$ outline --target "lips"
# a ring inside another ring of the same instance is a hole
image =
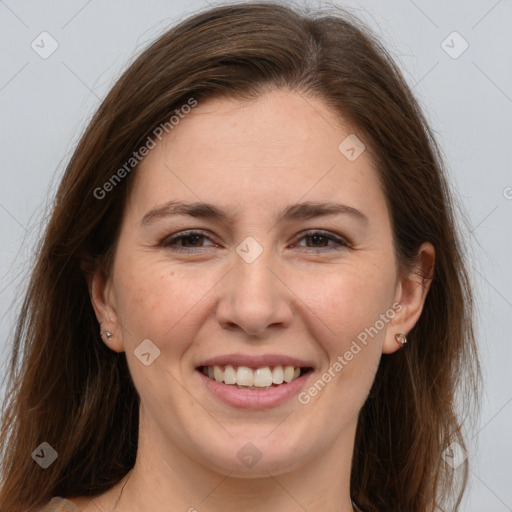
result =
[[[241,354],[231,354],[211,358],[200,362],[196,367],[197,372],[208,390],[229,405],[240,408],[259,409],[276,406],[298,393],[314,370],[314,365],[309,361],[283,355],[270,355],[252,356]]]
[[[251,355],[236,353],[238,354],[229,354],[213,357],[199,362],[196,367],[206,366],[207,367],[231,365],[235,367],[244,366],[254,369],[269,366],[269,367],[280,366],[291,366],[301,368],[314,368],[314,364],[310,361],[300,359],[290,356],[277,354]]]

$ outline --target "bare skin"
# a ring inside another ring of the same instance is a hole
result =
[[[89,282],[92,303],[102,328],[114,333],[105,343],[114,351],[125,351],[132,376],[141,398],[138,454],[116,509],[122,512],[159,510],[211,512],[215,511],[352,512],[349,489],[351,462],[358,413],[367,396],[382,354],[391,354],[400,348],[394,334],[410,332],[420,316],[429,285],[417,275],[418,268],[430,273],[434,263],[434,248],[423,243],[417,268],[399,274],[393,250],[389,212],[368,150],[351,162],[337,147],[355,128],[343,122],[320,100],[290,91],[277,90],[245,103],[231,99],[213,99],[200,103],[148,155],[139,167],[123,220],[112,273],[105,277],[99,270]],[[313,369],[308,378],[302,402],[295,395],[276,406],[257,410],[233,407],[210,392],[196,368],[205,359],[230,353],[289,355],[308,362]],[[232,221],[183,215],[157,215],[144,224],[141,220],[148,212],[170,201],[208,202],[232,215]],[[367,218],[347,213],[277,221],[281,212],[290,205],[305,202],[329,202],[351,206]],[[77,497],[70,499],[84,512],[113,511],[125,479],[98,498]],[[161,355],[146,367],[133,352],[147,338],[158,347]],[[256,240],[263,252],[249,264],[235,250],[246,237]],[[237,455],[248,442],[255,446],[262,457],[250,468]],[[353,343],[366,328],[379,325],[378,332],[356,351]],[[203,232],[199,236],[170,242],[171,237],[191,229]],[[316,393],[307,391],[329,371],[332,378]],[[345,362],[338,372],[334,368],[341,355]],[[306,234],[310,230],[323,230],[321,235]]]

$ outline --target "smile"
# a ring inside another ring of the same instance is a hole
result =
[[[311,370],[309,367],[299,367],[288,365],[265,366],[256,368],[251,368],[247,366],[226,364],[226,365],[201,366],[197,369],[211,380],[241,389],[252,390],[267,390],[285,383],[290,383]]]

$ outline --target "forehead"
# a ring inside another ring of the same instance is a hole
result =
[[[369,151],[364,151],[355,159],[347,158],[345,139],[353,144],[356,130],[321,100],[295,92],[279,90],[266,93],[252,101],[242,101],[232,98],[212,98],[197,104],[143,160],[137,171],[133,192],[136,205],[142,215],[142,209],[173,199],[200,200],[227,206],[236,204],[249,206],[272,207],[281,202],[288,204],[301,200],[343,200],[349,203],[356,201],[370,210],[385,207],[383,194]]]

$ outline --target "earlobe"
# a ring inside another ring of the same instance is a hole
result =
[[[425,242],[420,248],[418,252],[418,263],[411,270],[407,276],[401,278],[397,286],[397,291],[395,299],[402,306],[396,314],[392,321],[388,325],[384,342],[382,352],[386,354],[390,354],[405,346],[408,340],[407,336],[413,328],[421,316],[427,295],[431,285],[434,273],[435,253],[435,249],[429,242]]]
[[[117,352],[124,351],[124,347],[118,321],[114,294],[112,291],[112,283],[102,270],[97,268],[93,270],[84,269],[84,273],[87,283],[92,306],[99,324],[99,335],[108,347]]]
[[[399,334],[395,334],[395,339],[400,345],[402,348],[407,342],[407,336],[403,333],[397,333]]]

